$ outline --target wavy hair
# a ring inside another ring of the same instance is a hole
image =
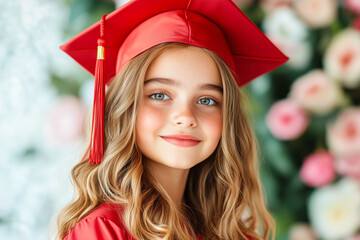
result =
[[[245,239],[245,234],[256,239],[274,239],[274,223],[264,204],[258,172],[257,141],[243,107],[246,100],[236,84],[233,74],[229,68],[219,56],[208,50],[204,49],[214,60],[218,67],[222,79],[223,89],[223,119],[222,136],[216,149],[209,158],[190,169],[185,192],[185,211],[180,212],[160,184],[143,166],[141,153],[136,145],[135,124],[139,104],[142,98],[143,84],[147,70],[152,62],[166,49],[174,47],[188,47],[184,44],[174,43],[164,43],[147,50],[131,60],[112,81],[107,90],[105,103],[104,140],[104,155],[102,163],[98,165],[88,164],[88,155],[72,169],[71,173],[76,197],[57,215],[57,239],[62,240],[73,226],[102,203],[109,202],[123,205],[122,217],[124,224],[131,235],[138,240],[153,239],[196,239],[196,234],[200,233],[202,240],[219,239]]]

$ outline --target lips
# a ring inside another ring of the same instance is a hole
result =
[[[191,147],[196,145],[200,143],[201,141],[201,140],[195,137],[190,135],[186,135],[176,134],[177,135],[172,135],[160,136],[161,138],[170,143],[176,146],[183,147]]]

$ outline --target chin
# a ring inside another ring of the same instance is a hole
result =
[[[161,161],[155,161],[157,162],[168,167],[178,169],[182,169],[184,170],[189,169],[193,167],[199,163],[203,161],[202,160],[194,159],[190,159],[184,160],[184,157],[179,157],[181,158],[169,158],[165,160]]]
[[[170,167],[177,169],[186,170],[190,169],[196,165],[197,164],[199,164],[197,163],[195,164],[180,164],[169,166]]]

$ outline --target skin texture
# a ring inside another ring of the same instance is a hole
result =
[[[144,157],[144,167],[151,171],[175,203],[179,206],[182,200],[189,169],[209,157],[215,150],[220,140],[222,127],[222,84],[218,69],[214,61],[206,52],[199,48],[191,46],[179,47],[169,49],[158,56],[150,66],[145,78],[143,94],[136,123],[136,142]],[[173,139],[167,137],[175,134],[195,137],[197,141]]]

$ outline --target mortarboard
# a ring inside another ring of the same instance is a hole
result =
[[[152,47],[165,42],[177,42],[205,48],[219,55],[231,69],[239,86],[243,86],[254,78],[272,70],[286,62],[288,58],[278,50],[264,34],[246,16],[231,0],[133,0],[107,15],[103,16],[101,20],[82,32],[60,47],[83,67],[95,76],[94,106],[93,111],[91,141],[89,149],[89,162],[93,164],[100,163],[103,155],[103,129],[105,85],[119,72],[129,60]]]

